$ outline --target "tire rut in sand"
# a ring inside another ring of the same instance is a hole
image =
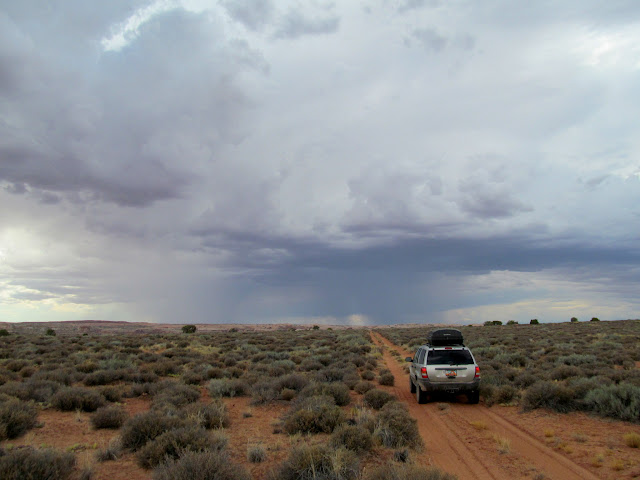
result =
[[[414,394],[410,394],[408,375],[388,351],[384,348],[383,357],[388,369],[392,372],[396,380],[393,390],[399,400],[406,403],[412,416],[417,420],[420,433],[425,443],[426,451],[423,455],[433,464],[450,473],[456,474],[460,480],[470,479],[495,479],[529,478],[536,472],[543,472],[546,478],[561,480],[594,480],[598,478],[591,472],[550,448],[513,423],[482,405],[474,405],[452,402],[447,404],[446,416],[439,412],[435,404],[418,405]],[[371,331],[371,336],[375,344],[395,349],[404,356],[409,354],[376,332]],[[511,453],[502,456],[498,451],[496,441],[497,437],[507,439]],[[472,421],[488,426],[486,430],[477,430],[471,425]]]

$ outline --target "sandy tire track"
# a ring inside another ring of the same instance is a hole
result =
[[[449,407],[443,414],[434,403],[418,405],[414,394],[410,394],[408,374],[404,372],[403,367],[385,348],[382,357],[397,381],[391,389],[398,399],[406,403],[412,416],[417,420],[419,430],[426,447],[425,456],[435,465],[448,472],[456,474],[460,480],[531,478],[538,473],[544,473],[546,479],[567,480],[594,480],[598,478],[591,472],[550,448],[516,425],[484,406],[453,402],[447,402]],[[374,344],[395,349],[404,357],[411,355],[375,331],[370,331]],[[496,435],[509,441],[511,453],[501,456],[494,438]],[[471,424],[473,420],[487,425],[487,430],[476,430]]]

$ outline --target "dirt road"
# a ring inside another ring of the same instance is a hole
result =
[[[446,471],[457,475],[460,480],[488,479],[501,480],[524,478],[565,480],[586,480],[599,478],[589,471],[546,445],[507,419],[483,405],[469,405],[461,395],[458,400],[418,405],[414,394],[410,393],[408,375],[403,370],[403,365],[390,353],[390,349],[396,350],[403,357],[412,356],[373,330],[370,334],[375,344],[383,347],[383,359],[396,379],[395,386],[389,388],[400,400],[406,403],[412,416],[416,419],[426,448],[422,456],[423,463],[437,466]]]

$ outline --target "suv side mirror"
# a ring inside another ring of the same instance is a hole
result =
[[[405,360],[407,362],[413,362],[413,359],[410,357],[406,357]]]

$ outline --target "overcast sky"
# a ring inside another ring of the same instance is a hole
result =
[[[313,323],[481,322],[488,320],[546,321],[638,318],[640,313],[640,1],[515,1],[351,0],[112,0],[104,3],[81,0],[0,0],[0,322],[90,319],[191,323],[303,321]]]

